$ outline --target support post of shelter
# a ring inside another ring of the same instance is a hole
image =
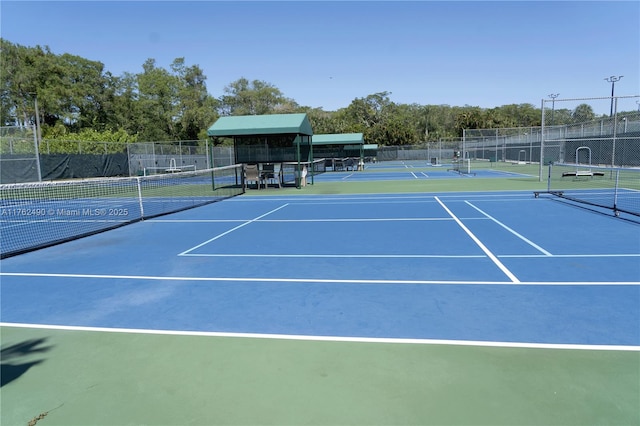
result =
[[[296,145],[297,168],[296,177],[296,188],[300,189],[301,187],[301,179],[302,175],[301,162],[300,141],[299,139]]]
[[[314,178],[316,170],[314,170],[313,159],[314,161],[313,145],[310,137],[307,138],[307,142],[309,145],[309,163],[311,166],[311,184],[314,185]]]

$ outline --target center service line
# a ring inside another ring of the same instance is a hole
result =
[[[502,270],[513,283],[520,283],[520,280],[500,262],[498,258],[465,226],[446,206],[436,195],[435,199],[442,207],[456,222],[467,234],[481,249],[494,263],[500,270]]]
[[[256,221],[287,206],[290,204],[288,203],[285,204],[262,215],[250,220],[243,223],[231,229],[208,240],[179,254],[177,256],[182,256],[187,254],[194,250],[195,250],[213,241],[238,229]]]
[[[554,256],[550,252],[539,246],[525,237],[488,214],[479,208],[468,201],[464,202],[491,220],[511,233],[547,256]]]

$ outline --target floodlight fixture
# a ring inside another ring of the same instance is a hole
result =
[[[555,124],[554,123],[554,116],[555,104],[555,100],[559,95],[559,93],[555,93],[554,95],[553,93],[548,95],[552,100],[552,110],[551,121],[551,125]]]
[[[613,115],[613,111],[614,95],[615,82],[619,81],[620,79],[624,77],[625,76],[619,75],[621,76],[611,76],[603,79],[606,81],[611,83],[611,100],[610,117],[614,116]]]

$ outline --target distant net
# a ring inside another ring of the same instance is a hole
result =
[[[470,159],[466,158],[464,159],[459,159],[453,160],[451,166],[447,171],[453,171],[460,174],[476,174],[472,172]]]
[[[308,181],[312,180],[314,176],[321,174],[326,172],[326,160],[323,158],[308,162],[310,161],[302,162],[286,162],[282,164],[283,180],[285,184],[298,184],[298,178]]]
[[[196,171],[197,169],[195,165],[185,165],[178,167],[147,167],[143,169],[143,176],[147,176],[159,174],[176,173],[187,171]]]
[[[143,167],[143,175],[146,176],[158,174],[177,173],[187,171],[197,171],[197,165],[178,165],[175,158],[171,158],[168,166],[164,167]]]
[[[243,193],[242,180],[242,164],[220,168],[208,169],[195,172],[181,172],[143,177],[119,178],[107,178],[0,185],[0,257],[3,258],[97,233],[141,220],[206,204]]]
[[[549,165],[547,192],[535,192],[536,196],[546,193],[579,203],[610,210],[617,216],[623,213],[636,217],[640,217],[640,168],[622,168],[586,165],[582,164],[562,164],[557,163]]]

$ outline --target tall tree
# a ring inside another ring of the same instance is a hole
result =
[[[3,88],[2,105],[3,115],[12,114],[14,120],[21,124],[35,121],[35,101],[37,100],[42,123],[47,126],[53,126],[61,121],[67,126],[79,128],[89,125],[95,125],[97,121],[101,94],[105,86],[104,66],[101,62],[89,60],[79,56],[69,54],[55,55],[47,48],[27,48],[2,40],[2,84]]]
[[[178,112],[176,118],[178,122],[178,137],[182,140],[194,140],[206,138],[206,129],[214,122],[217,117],[217,113],[218,101],[208,94],[206,84],[206,77],[201,69],[196,65],[187,67],[184,62],[184,58],[176,58],[172,64],[171,67],[178,80],[178,92],[177,90]]]
[[[0,39],[2,60],[0,64],[0,75],[2,79],[2,121],[7,124],[11,123],[25,126],[35,123],[35,102],[40,91],[40,104],[42,112],[46,110],[45,96],[41,82],[47,74],[45,63],[46,56],[51,54],[48,48],[43,49],[39,46],[31,48],[13,44],[4,39]]]
[[[139,95],[136,75],[126,72],[118,77],[108,74],[106,88],[101,107],[102,107],[103,120],[106,128],[115,131],[121,129],[125,130],[128,134],[135,135],[142,134],[142,129],[144,129],[143,116],[140,110]]]
[[[462,109],[456,116],[456,126],[457,136],[462,136],[464,129],[475,129],[482,128],[482,110],[478,107],[471,107],[467,106]]]
[[[291,100],[287,99],[278,88],[271,84],[264,81],[254,80],[251,82],[243,77],[227,85],[224,89],[225,95],[222,96],[220,109],[221,115],[257,115],[268,114],[281,111],[283,106],[291,103]]]
[[[137,75],[140,111],[144,119],[140,135],[140,140],[153,141],[171,141],[177,139],[178,133],[175,117],[179,115],[178,92],[178,79],[163,68],[157,67],[154,59],[148,59],[143,65],[143,72]]]
[[[369,95],[363,98],[356,98],[351,103],[344,111],[345,116],[364,129],[369,129],[383,121],[385,112],[385,108],[391,104],[389,97],[390,93],[388,92],[381,92]]]
[[[595,114],[591,106],[584,103],[577,106],[574,110],[572,114],[572,118],[574,123],[578,123],[590,121],[595,119]]]

